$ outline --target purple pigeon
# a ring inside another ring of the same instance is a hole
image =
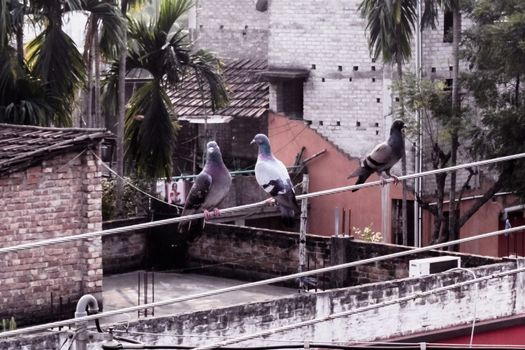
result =
[[[272,154],[269,140],[267,136],[263,134],[257,134],[251,142],[258,145],[258,156],[255,168],[255,176],[258,183],[262,188],[272,196],[279,206],[282,220],[285,225],[289,227],[293,226],[295,214],[300,210],[296,199],[293,185],[286,168],[284,164]]]
[[[190,215],[200,211],[204,211],[204,215],[206,219],[211,217],[220,215],[220,211],[217,207],[227,194],[230,188],[232,180],[230,174],[223,161],[219,147],[216,142],[212,141],[207,143],[207,153],[205,166],[196,178],[193,185],[190,190],[186,200],[182,215]],[[192,222],[190,221],[179,224],[179,232],[189,231]]]

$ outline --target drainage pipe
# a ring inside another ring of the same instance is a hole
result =
[[[81,297],[77,303],[75,314],[75,318],[80,318],[88,316],[88,311],[94,313],[98,313],[99,309],[98,302],[94,296],[90,294],[86,294]],[[87,350],[88,335],[87,328],[88,321],[84,321],[82,322],[77,322],[76,350]]]

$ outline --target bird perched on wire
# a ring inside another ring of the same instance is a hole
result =
[[[226,196],[230,188],[232,180],[230,174],[223,161],[220,149],[216,142],[210,140],[207,144],[206,162],[202,170],[195,179],[194,183],[189,192],[181,216],[193,214],[203,210],[205,219],[220,215],[220,211],[217,207]],[[190,230],[191,226],[191,221],[188,221],[179,223],[179,232],[183,233]],[[202,225],[201,220],[198,221]]]
[[[380,175],[385,174],[389,177],[393,178],[396,185],[399,181],[398,177],[391,174],[390,173],[391,168],[401,159],[404,153],[404,136],[402,130],[406,124],[401,120],[397,119],[393,123],[390,130],[390,135],[388,140],[377,145],[366,157],[363,161],[361,166],[348,176],[348,179],[358,176],[358,178],[355,184],[361,184],[365,182],[372,173],[376,172]],[[382,177],[382,182],[385,180]],[[352,192],[359,190],[355,189]]]
[[[269,140],[267,136],[263,134],[257,134],[251,142],[251,144],[257,144],[258,148],[258,156],[255,168],[255,175],[257,183],[268,193],[272,196],[273,200],[269,201],[278,204],[283,222],[286,226],[290,227],[294,225],[294,220],[295,214],[299,212],[299,207],[296,199],[293,185],[287,170],[284,164],[272,154]]]

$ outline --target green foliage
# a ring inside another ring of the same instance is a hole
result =
[[[228,102],[226,88],[219,71],[219,61],[209,53],[202,51],[192,53],[187,31],[180,26],[178,22],[191,6],[191,2],[187,0],[161,0],[158,12],[153,14],[129,16],[128,51],[126,62],[126,71],[137,70],[147,71],[153,79],[138,89],[130,99],[126,113],[125,129],[126,161],[143,176],[148,178],[171,177],[173,148],[178,127],[175,112],[167,93],[168,89],[175,89],[183,80],[188,78],[190,72],[194,73],[203,87],[203,99],[208,91],[212,108],[222,107]],[[104,103],[106,110],[116,110],[116,92],[119,61],[113,61],[104,83]]]
[[[465,83],[479,108],[476,115],[480,122],[471,128],[472,145],[470,149],[471,153],[480,157],[489,158],[525,152],[525,98],[523,80],[525,76],[525,2],[517,0],[503,0],[496,2],[482,0],[474,3],[470,14],[475,24],[465,32],[464,56],[469,62],[474,71],[466,76]],[[495,165],[499,172],[509,174],[504,180],[504,188],[513,191],[525,197],[525,187],[524,178],[525,161],[507,162]]]
[[[361,12],[361,16],[367,19],[367,24],[366,29],[369,33],[369,48],[373,58],[377,59],[381,56],[384,62],[405,63],[411,56],[411,43],[413,36],[413,32],[416,21],[416,1],[408,0],[363,0],[359,7]]]
[[[160,88],[160,84],[156,79],[145,84],[136,91],[129,102],[130,107],[127,112],[126,117],[125,138],[128,142],[126,144],[126,156],[128,160],[133,160],[138,174],[152,178],[156,175],[161,175],[170,178],[172,166],[172,156],[175,136],[179,126],[169,111],[174,111],[171,102],[164,90]]]
[[[137,178],[131,178],[127,177],[125,183],[121,210],[117,210],[116,205],[116,179],[112,178],[104,178],[102,182],[103,193],[102,200],[102,216],[104,221],[115,219],[118,219],[117,214],[121,213],[123,217],[131,217],[143,215],[148,211],[148,197],[128,184],[131,183],[136,187],[143,190],[148,188],[152,184],[145,180]]]
[[[112,35],[113,41],[118,41],[124,32],[124,20],[113,1],[91,0],[70,0],[58,1],[36,0],[30,1],[0,0],[0,118],[2,122],[48,126],[71,126],[71,114],[76,104],[76,92],[84,85],[86,78],[86,70],[81,56],[72,39],[62,31],[62,19],[64,14],[73,11],[93,11]],[[21,34],[25,18],[29,15],[37,28],[40,24],[43,29],[27,46],[27,54],[25,60],[17,58],[17,52],[10,46],[16,33]]]

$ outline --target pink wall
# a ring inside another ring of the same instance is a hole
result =
[[[359,165],[359,159],[349,157],[306,125],[303,120],[291,120],[284,116],[270,112],[268,119],[268,129],[274,155],[284,162],[287,167],[293,165],[296,156],[304,145],[306,147],[303,160],[326,148],[326,153],[308,163],[308,171],[310,179],[309,192],[314,192],[342,186],[347,186],[355,183],[355,178],[347,180],[347,176]],[[309,205],[308,232],[315,234],[328,235],[334,234],[334,212],[336,207],[351,209],[351,226],[364,228],[372,223],[373,230],[382,231],[381,198],[381,191],[379,187],[364,188],[354,193],[350,191],[309,199]],[[401,198],[401,186],[390,185],[390,198]],[[385,241],[390,242],[390,215],[387,216],[388,230]],[[368,181],[378,180],[377,175],[372,175]],[[387,213],[391,213],[391,199],[389,201]]]
[[[497,196],[494,200],[490,200],[481,207],[465,224],[460,231],[460,239],[494,231],[501,229],[501,213],[504,208],[517,204],[516,197],[508,196]],[[464,243],[460,245],[460,251],[464,253],[494,256],[500,256],[500,237],[493,237],[480,240],[476,240]],[[429,245],[430,239],[433,227],[433,216],[426,211],[423,211],[424,233],[423,243]],[[475,200],[471,199],[462,201],[460,208],[460,216],[473,205]],[[464,196],[466,197],[480,192],[478,189],[477,192]],[[448,203],[446,203],[446,208],[448,208]]]

